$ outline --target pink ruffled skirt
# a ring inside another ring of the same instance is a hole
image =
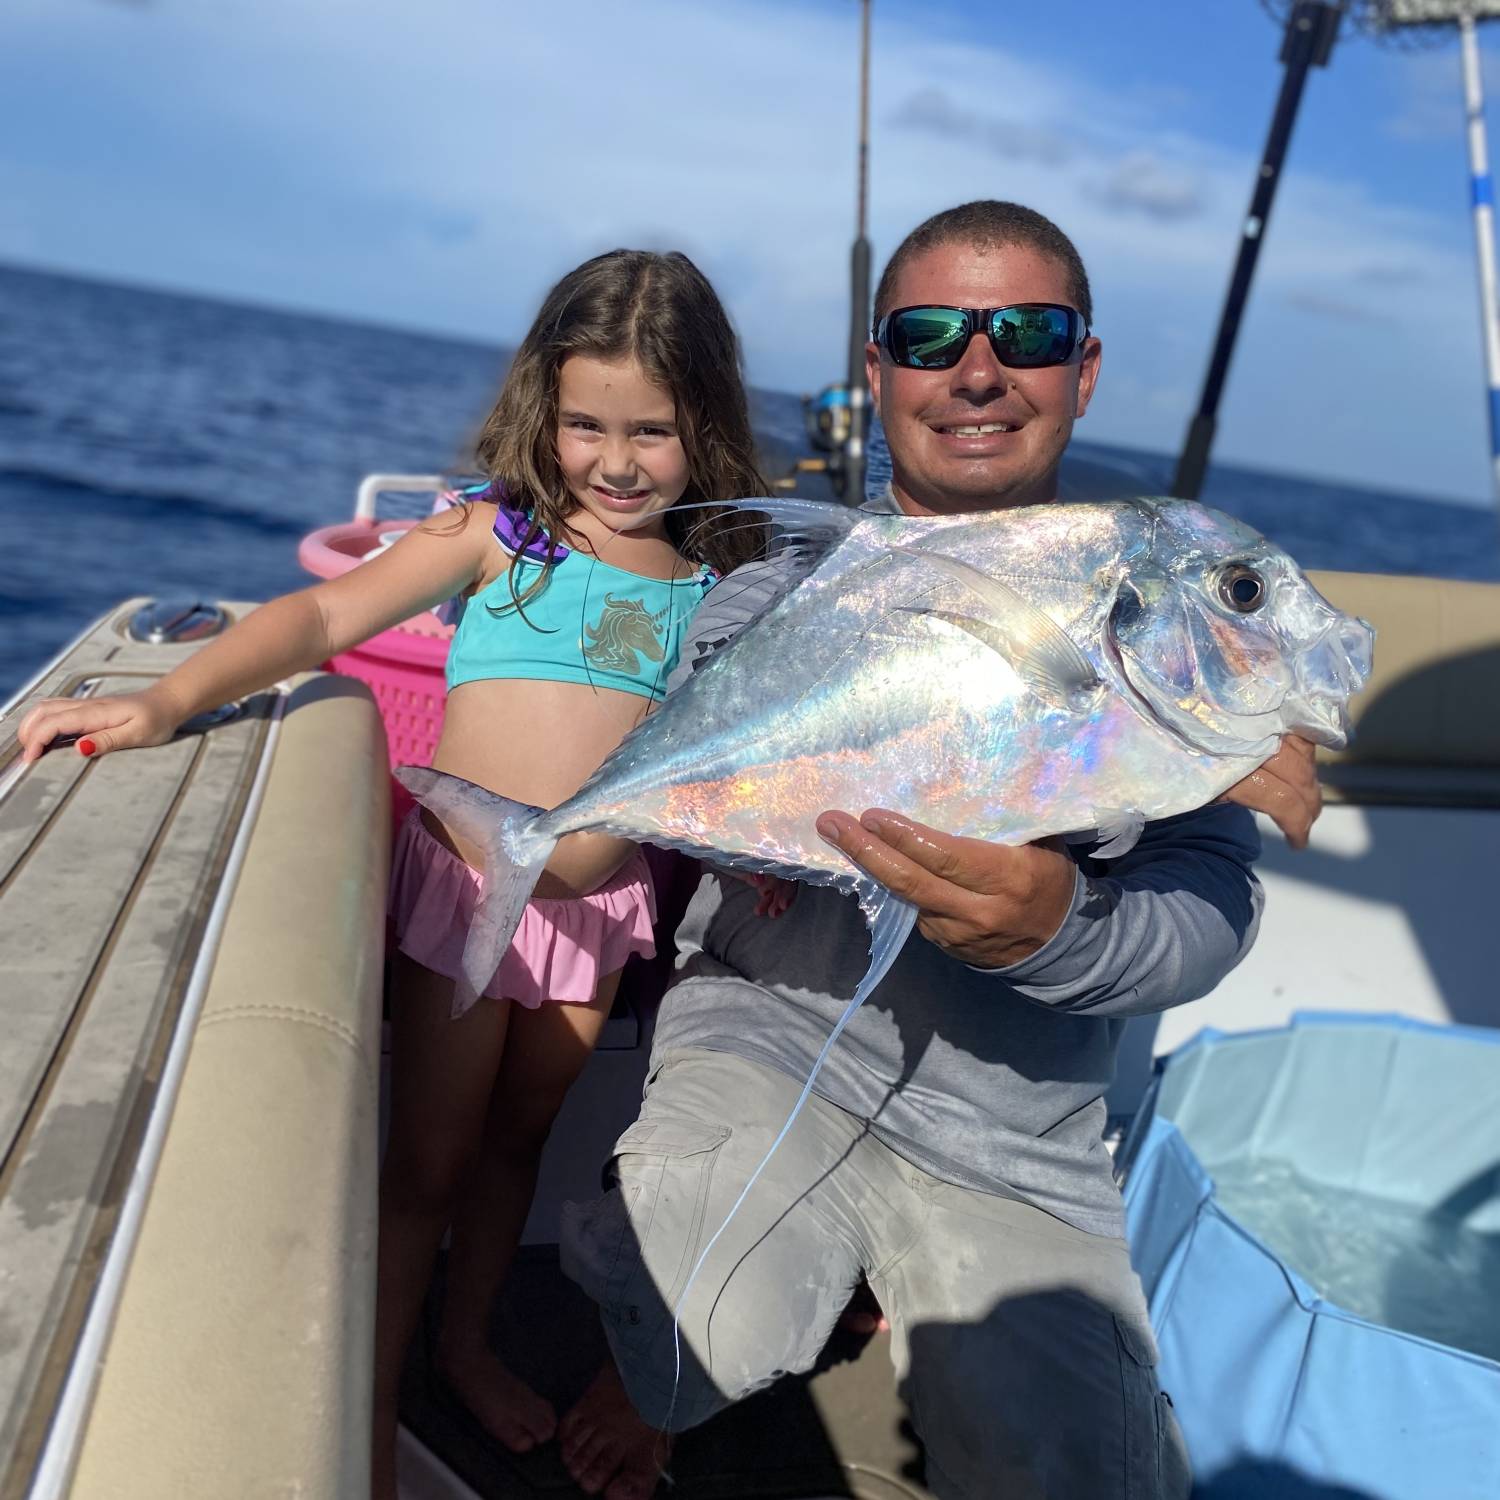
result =
[[[514,938],[484,996],[511,1000],[531,1010],[546,1002],[587,1003],[594,998],[600,978],[622,967],[631,955],[654,956],[655,901],[650,871],[639,849],[605,885],[581,898],[531,900]],[[482,875],[442,845],[427,829],[415,807],[398,827],[393,854],[389,904],[397,949],[432,971],[456,980],[460,975],[465,942],[483,884]]]

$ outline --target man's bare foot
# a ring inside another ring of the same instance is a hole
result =
[[[649,1426],[637,1413],[624,1388],[615,1365],[610,1360],[561,1422],[559,1432],[563,1461],[574,1480],[587,1495],[603,1495],[606,1500],[651,1500],[671,1449],[668,1435]]]
[[[489,1350],[458,1353],[439,1354],[438,1372],[468,1410],[495,1439],[512,1452],[525,1453],[555,1436],[558,1422],[552,1406],[506,1368]]]

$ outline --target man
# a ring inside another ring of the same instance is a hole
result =
[[[808,887],[775,922],[756,915],[757,895],[739,881],[707,875],[679,932],[680,978],[662,1004],[642,1116],[617,1145],[615,1189],[573,1213],[564,1233],[564,1267],[598,1300],[617,1363],[562,1425],[564,1457],[585,1490],[617,1500],[645,1500],[664,1444],[653,1428],[685,1429],[784,1373],[810,1369],[855,1285],[867,1278],[889,1318],[901,1389],[926,1448],[929,1487],[946,1500],[1084,1500],[1187,1495],[1186,1464],[1168,1399],[1158,1390],[1148,1313],[1123,1240],[1123,1211],[1100,1134],[1123,1021],[1204,995],[1249,949],[1262,900],[1250,866],[1260,849],[1249,806],[1268,811],[1300,845],[1319,809],[1310,746],[1292,741],[1223,804],[1148,826],[1134,851],[1106,865],[1050,841],[1016,849],[945,835],[888,810],[830,811],[818,823],[825,838],[919,910],[919,933],[837,1043],[795,1127],[697,1274],[682,1307],[680,1362],[670,1315],[706,1246],[785,1120],[820,1047],[867,965],[867,931],[853,901]],[[889,509],[930,516],[1053,501],[1060,459],[1101,368],[1086,275],[1074,247],[1049,220],[1016,205],[981,201],[935,216],[900,245],[878,287],[868,373],[893,460]],[[775,558],[740,571],[709,595],[684,646],[682,677],[721,645],[785,583]],[[938,320],[882,322],[894,309],[1010,309],[1033,310],[943,335]],[[1051,362],[1019,368],[1012,333],[1031,317],[1057,337],[1026,342]]]

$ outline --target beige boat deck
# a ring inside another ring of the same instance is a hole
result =
[[[368,1363],[384,863],[388,838],[383,736],[365,690],[333,678],[250,697],[234,720],[150,751],[88,760],[65,748],[21,772],[14,734],[24,701],[0,725],[0,1269],[0,1497],[356,1493],[367,1469]],[[97,627],[25,697],[101,695],[141,686],[193,648],[133,643],[120,630],[128,606]]]

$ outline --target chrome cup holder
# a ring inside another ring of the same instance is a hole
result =
[[[130,619],[126,627],[126,634],[133,641],[151,645],[183,644],[204,640],[220,633],[230,622],[227,612],[215,604],[189,599],[153,600],[142,606]]]

